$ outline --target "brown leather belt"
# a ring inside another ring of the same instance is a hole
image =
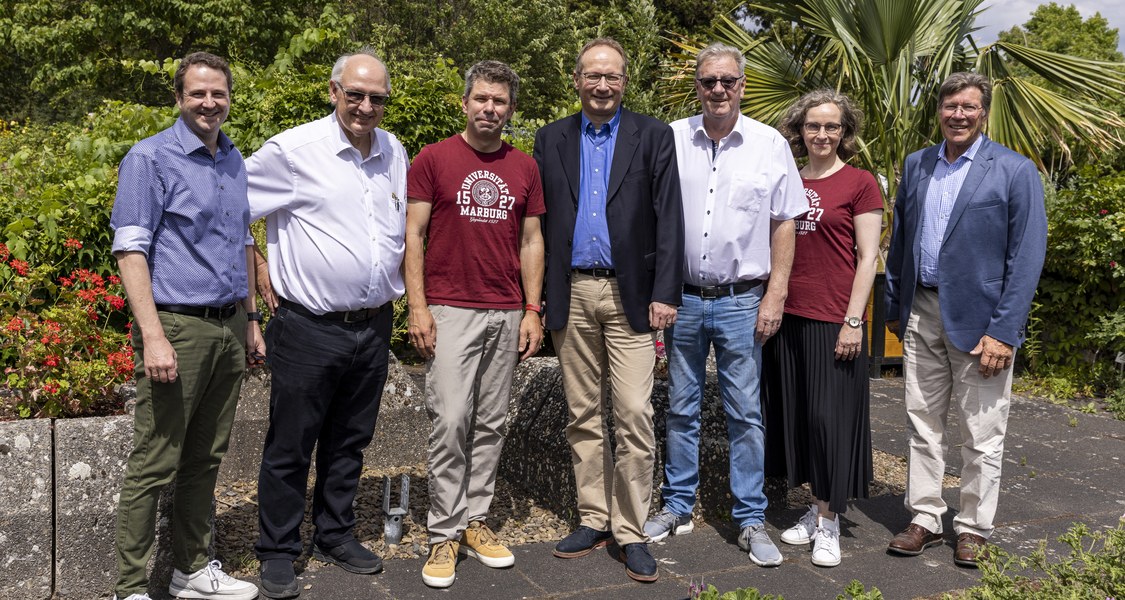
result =
[[[238,303],[232,303],[220,306],[205,306],[189,305],[167,304],[155,304],[158,311],[168,312],[207,319],[217,319],[222,320],[234,316],[238,309]]]

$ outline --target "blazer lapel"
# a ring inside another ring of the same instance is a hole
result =
[[[607,203],[612,202],[626,175],[633,156],[639,144],[638,128],[630,112],[623,109],[619,126],[619,130],[615,144],[607,193]]]
[[[581,118],[580,113],[571,117],[572,121],[570,125],[562,129],[562,137],[556,146],[559,153],[559,159],[569,184],[572,195],[572,200],[576,208],[578,203],[580,174],[581,150]]]
[[[973,196],[986,177],[992,165],[991,141],[986,138],[978,150],[974,158],[971,162],[970,169],[962,185],[952,208],[942,241],[943,245],[958,221],[965,211]]]

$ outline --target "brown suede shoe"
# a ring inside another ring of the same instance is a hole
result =
[[[920,555],[925,548],[943,544],[943,538],[941,534],[933,533],[919,525],[911,523],[906,529],[893,538],[888,547],[888,552],[909,556]]]
[[[958,535],[954,563],[959,566],[973,568],[978,568],[977,560],[987,558],[987,541],[985,537],[966,532]]]

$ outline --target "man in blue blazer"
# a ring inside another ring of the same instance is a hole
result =
[[[1047,231],[1042,182],[1032,162],[981,134],[990,109],[991,85],[986,77],[973,73],[954,73],[942,85],[939,94],[939,119],[944,143],[911,154],[906,160],[894,208],[893,230],[886,268],[887,327],[904,341],[905,400],[911,435],[905,507],[912,513],[912,523],[889,543],[889,552],[912,556],[943,542],[942,517],[947,508],[941,496],[944,465],[942,446],[947,414],[952,409],[959,413],[962,435],[961,509],[952,522],[958,535],[954,563],[974,568],[992,530],[997,504],[1015,350],[1024,340],[1026,322],[1044,259]]]
[[[643,526],[648,515],[652,488],[655,447],[651,398],[655,331],[673,324],[681,298],[684,238],[680,188],[672,130],[661,121],[620,108],[627,79],[627,58],[620,44],[606,37],[590,41],[579,53],[573,78],[583,111],[543,127],[536,135],[534,155],[541,173],[546,209],[543,222],[546,251],[545,320],[559,357],[570,416],[566,430],[575,471],[580,527],[556,546],[555,556],[575,559],[615,539],[621,547],[629,577],[641,581],[657,580],[657,566],[648,551]],[[613,456],[604,433],[604,388],[609,388],[618,445]]]

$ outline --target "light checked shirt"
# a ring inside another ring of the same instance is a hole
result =
[[[248,236],[250,213],[247,201],[247,174],[242,155],[227,136],[220,131],[215,157],[180,118],[169,128],[136,144],[120,163],[118,187],[110,224],[114,231],[113,252],[138,251],[146,256],[151,278],[153,299],[158,304],[176,304],[202,306],[219,306],[242,300],[247,296],[246,245],[254,242]]]
[[[712,152],[712,143],[704,128],[702,114],[671,123],[675,140],[684,214],[685,244],[684,283],[700,286],[726,285],[742,281],[767,278],[770,273],[770,222],[789,220],[807,212],[809,208],[801,178],[787,142],[775,129],[741,115],[732,132],[718,142],[717,152]]]
[[[270,279],[277,294],[318,314],[377,307],[402,296],[405,290],[400,268],[405,248],[406,187],[408,163],[406,152],[395,136],[377,127],[372,133],[372,150],[366,158],[349,142],[334,114],[276,135],[247,160],[251,219],[266,218]]]
[[[941,142],[938,152],[938,159],[926,193],[920,240],[919,266],[920,284],[935,288],[938,284],[939,254],[952,209],[963,183],[969,172],[976,153],[983,142],[984,136],[980,135],[967,151],[950,164],[946,157],[946,141]]]
[[[582,113],[581,161],[578,206],[575,225],[571,266],[575,268],[614,268],[610,239],[605,213],[610,172],[621,116],[620,107],[614,117],[596,131],[593,123]]]

